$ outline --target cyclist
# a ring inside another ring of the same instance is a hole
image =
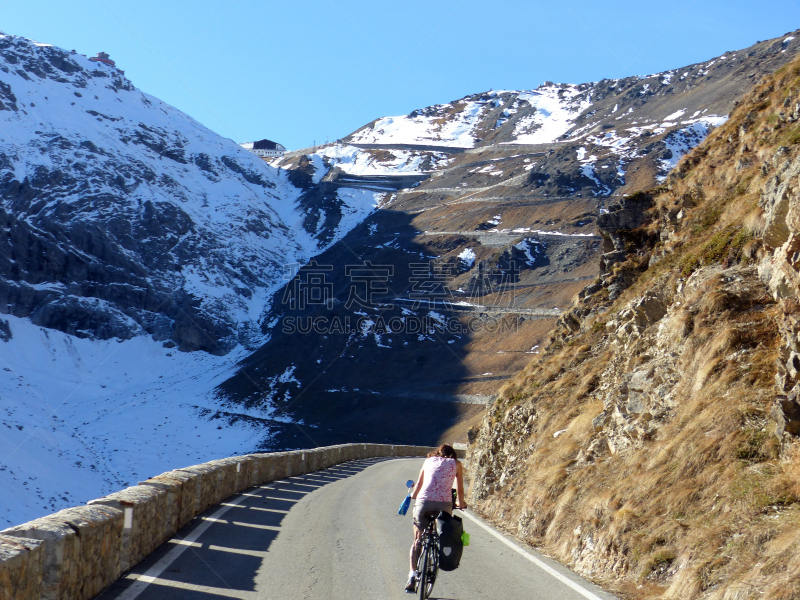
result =
[[[456,508],[465,509],[467,505],[464,498],[463,475],[463,466],[457,458],[456,451],[449,445],[443,444],[429,454],[423,465],[410,497],[416,500],[413,512],[414,540],[410,552],[410,571],[408,581],[405,588],[406,592],[413,593],[418,575],[416,569],[422,535],[431,519],[426,513],[444,511],[452,515],[453,505],[452,487],[456,480],[457,500]]]

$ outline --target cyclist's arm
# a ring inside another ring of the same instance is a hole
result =
[[[457,507],[462,509],[467,508],[467,504],[465,500],[463,480],[463,465],[459,460],[457,463],[456,484],[457,482]]]
[[[424,466],[420,472],[416,483],[411,493],[411,498],[416,500],[417,495],[422,487],[424,478]]]

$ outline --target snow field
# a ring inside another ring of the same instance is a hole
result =
[[[32,325],[28,320],[6,315],[13,337],[9,342],[0,342],[0,399],[0,422],[4,432],[0,439],[0,526],[16,524],[107,494],[168,470],[255,450],[259,443],[269,440],[268,430],[241,422],[220,428],[220,421],[207,418],[221,408],[213,388],[234,374],[237,361],[247,354],[242,348],[221,358],[203,352],[183,353],[143,336],[123,341],[82,339]],[[262,410],[234,409],[252,417],[289,421],[268,407]],[[284,381],[292,375],[282,374]]]

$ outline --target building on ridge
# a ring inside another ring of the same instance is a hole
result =
[[[97,57],[91,57],[89,60],[97,62],[101,62],[107,64],[111,66],[116,66],[114,61],[110,59],[108,53],[104,52],[98,52]]]
[[[265,160],[283,156],[287,149],[282,145],[267,139],[263,139],[255,142],[246,142],[239,145],[245,149]]]

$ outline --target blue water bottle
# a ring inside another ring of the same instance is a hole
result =
[[[410,505],[411,497],[409,492],[399,507],[398,514],[402,516],[406,515],[407,512]],[[414,481],[408,480],[406,485],[409,490],[414,486]]]

